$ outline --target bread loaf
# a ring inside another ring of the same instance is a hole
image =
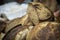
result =
[[[17,18],[13,20],[8,23],[6,29],[5,28],[5,32],[6,34],[9,30],[18,25],[22,25],[20,26],[25,25],[31,25],[33,24],[29,21],[28,16],[29,15],[26,15],[20,18]],[[28,24],[29,23],[31,24]]]
[[[2,40],[25,40],[26,38],[27,33],[34,27],[32,26],[23,26],[17,25],[16,27],[12,29],[8,32],[7,33],[3,38]]]
[[[27,12],[29,16],[28,16],[30,19],[34,24],[35,25],[36,25],[43,21],[48,21],[52,20],[53,16],[53,14],[50,9],[49,11],[49,8],[48,8],[41,3],[37,2],[33,2],[29,3],[28,11]]]
[[[60,40],[60,23],[52,22],[44,22],[42,23],[41,23],[33,28],[27,35],[27,36],[26,40]]]
[[[37,25],[39,23],[39,19],[36,11],[31,2],[30,4],[29,2],[28,11],[27,11],[29,19],[35,24],[33,25]]]

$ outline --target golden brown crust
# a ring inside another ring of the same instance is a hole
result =
[[[35,28],[29,32],[26,39],[29,40],[60,40],[60,24],[55,22],[46,22],[44,23],[40,23],[39,25],[35,26]],[[45,25],[45,26],[44,27],[44,25]],[[58,37],[58,35],[59,35],[59,36]]]
[[[28,16],[32,22],[36,25],[40,22],[39,21],[37,13],[33,6],[29,4],[28,11],[27,10]]]
[[[56,11],[57,7],[56,9],[57,5],[57,1],[55,0],[32,0],[35,2],[41,2],[42,3],[49,8],[52,12]]]
[[[5,28],[5,32],[6,34],[9,30],[18,25],[31,25],[33,24],[29,21],[28,16],[29,15],[26,15],[20,18],[17,18],[13,20],[8,23],[6,29]],[[31,24],[28,24],[29,23]]]
[[[25,40],[26,38],[25,37],[29,31],[34,27],[30,26],[23,26],[17,25],[16,27],[12,29],[8,32],[7,33],[3,38],[2,40],[16,40],[18,39],[23,40],[21,39]],[[26,33],[24,33],[25,31],[26,29]],[[22,34],[21,35],[21,33],[22,33]],[[24,35],[24,36],[23,37],[23,35]]]
[[[53,13],[48,9],[50,8],[48,8],[41,3],[37,2],[33,2],[29,3],[28,11],[27,12],[29,16],[28,16],[30,19],[34,24],[35,25],[39,24],[39,22],[44,21],[48,21],[53,18]]]

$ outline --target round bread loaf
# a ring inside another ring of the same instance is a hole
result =
[[[27,36],[26,40],[60,40],[60,23],[52,22],[44,22],[42,23],[41,23],[33,28],[27,35]]]

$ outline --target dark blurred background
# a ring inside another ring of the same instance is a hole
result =
[[[4,4],[5,3],[16,1],[17,0],[0,0],[0,5]]]
[[[4,4],[4,3],[16,1],[17,0],[0,0],[0,5]],[[60,0],[57,0],[57,1],[60,6]]]
[[[60,6],[60,0],[57,0],[57,1]]]
[[[0,5],[4,4],[4,0],[0,0]]]

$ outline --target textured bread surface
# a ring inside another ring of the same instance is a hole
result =
[[[28,16],[29,15],[26,15],[20,18],[17,18],[9,22],[6,27],[5,32],[6,33],[11,29],[18,25],[31,25],[33,24],[29,21]]]
[[[4,36],[2,40],[25,40],[26,38],[27,33],[34,27],[32,26],[23,26],[17,25],[16,27],[7,32],[5,36]]]
[[[25,39],[30,40],[60,40],[60,23],[52,22],[44,22],[42,23],[38,24],[40,25],[35,26],[35,28],[30,31],[27,35],[27,38]]]
[[[52,12],[56,11],[57,7],[57,1],[55,0],[32,0],[35,2],[40,2],[49,8]]]
[[[28,16],[32,22],[36,25],[40,23],[39,22],[44,21],[48,20],[47,21],[51,19],[53,16],[53,14],[50,9],[49,11],[49,8],[48,8],[44,5],[42,3],[36,2],[33,2],[29,3],[28,9],[27,14],[28,12]]]

